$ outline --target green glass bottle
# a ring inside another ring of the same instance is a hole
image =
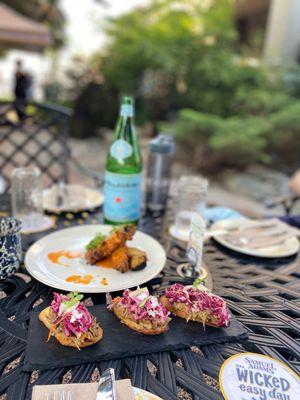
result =
[[[140,212],[142,196],[142,162],[139,144],[138,143],[133,121],[134,113],[132,97],[127,96],[123,98],[120,111],[120,116],[117,125],[114,139],[108,155],[105,174],[104,193],[105,198],[104,205],[104,219],[105,223],[114,224],[137,223],[140,216]]]

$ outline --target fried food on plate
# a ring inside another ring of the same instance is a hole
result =
[[[124,225],[126,226],[117,227],[113,229],[111,233],[107,236],[101,234],[97,234],[95,238],[87,245],[86,250],[85,257],[88,263],[94,264],[111,255],[116,250],[120,247],[125,246],[127,240],[131,240],[134,235],[136,231],[136,225]]]
[[[75,292],[67,295],[55,293],[51,305],[43,310],[39,315],[40,320],[49,330],[49,334],[48,341],[53,336],[57,339],[59,343],[65,346],[75,347],[79,349],[97,343],[103,336],[103,330],[97,322],[96,318],[91,315],[83,303],[79,301],[84,297]]]
[[[124,247],[120,247],[114,251],[110,257],[113,268],[123,273],[128,271],[130,267],[129,263],[128,250],[126,246],[122,246]]]
[[[204,327],[206,325],[216,327],[228,327],[230,319],[230,314],[225,301],[220,297],[211,293],[208,289],[196,280],[193,285],[184,286],[184,285],[177,283],[170,286],[160,298],[160,302],[173,314],[184,319],[202,323]]]
[[[124,291],[122,297],[118,297],[114,298],[108,308],[113,311],[120,321],[135,331],[148,335],[155,335],[163,333],[168,330],[168,325],[171,320],[169,317],[169,313],[165,307],[161,304],[155,296],[150,296],[147,287],[133,291],[128,289]]]
[[[128,247],[127,250],[128,250],[129,266],[130,270],[136,271],[145,268],[147,264],[147,256],[145,252],[139,249],[131,247]]]

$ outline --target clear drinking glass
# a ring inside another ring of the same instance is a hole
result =
[[[177,237],[183,240],[188,240],[189,236],[191,223],[191,219],[194,213],[198,213],[202,214],[204,210],[205,206],[207,192],[208,186],[208,182],[205,178],[198,176],[184,176],[179,179],[178,195],[178,199],[175,218],[175,230]]]
[[[11,177],[12,206],[13,216],[22,221],[22,231],[34,231],[43,224],[43,204],[42,197],[41,174],[39,169],[35,167],[27,167],[25,168],[17,168],[13,170]]]

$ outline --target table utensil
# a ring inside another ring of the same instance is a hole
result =
[[[55,213],[70,212],[78,212],[86,210],[91,210],[98,207],[102,205],[104,199],[103,194],[96,190],[85,187],[81,185],[66,184],[62,182],[59,183],[43,190],[43,206],[45,210]]]
[[[271,232],[259,232],[255,235],[253,231],[251,235],[245,234],[239,238],[233,237],[229,234],[224,236],[226,239],[228,241],[235,245],[252,249],[256,249],[272,246],[283,243],[287,239],[295,236],[295,234],[286,230],[278,229]]]
[[[68,192],[66,186],[64,182],[60,182],[57,184],[56,197],[56,206],[57,208],[61,208],[63,205],[63,204],[67,203],[68,199]]]
[[[224,220],[213,224],[207,236],[211,235],[216,241],[232,250],[240,252],[249,255],[260,257],[274,258],[291,256],[299,251],[300,245],[297,235],[299,235],[299,230],[288,225],[278,220],[274,219],[259,221],[253,221],[247,219],[243,220]]]
[[[46,398],[44,399],[49,400],[73,400],[72,394],[71,391],[59,391],[61,392],[48,393]]]
[[[0,279],[6,279],[14,274],[18,269],[20,265],[22,259],[21,236],[20,238],[21,222],[13,217],[1,217],[0,222]]]
[[[48,229],[52,226],[53,222],[49,217],[44,216],[43,211],[43,204],[41,185],[41,174],[38,168],[34,167],[28,167],[24,168],[17,168],[13,170],[11,177],[12,206],[13,216],[22,222],[22,233],[37,232]]]
[[[251,248],[262,248],[279,244],[283,242],[290,237],[299,236],[300,230],[292,227],[276,219],[260,221],[251,221],[242,223],[238,227],[221,231],[214,231],[209,234],[216,235],[223,235],[225,239],[234,245]]]
[[[108,368],[100,377],[98,384],[98,386],[96,400],[116,400],[115,378],[115,373],[113,368]]]
[[[132,241],[127,242],[129,246],[136,247],[146,252],[148,258],[146,267],[139,271],[129,271],[123,274],[116,270],[87,264],[84,259],[79,255],[84,253],[86,244],[99,232],[106,234],[110,232],[112,226],[106,225],[84,225],[65,229],[52,233],[44,237],[32,245],[27,252],[25,258],[25,266],[29,273],[38,280],[47,285],[58,289],[70,291],[77,290],[84,293],[103,293],[121,290],[143,284],[156,276],[164,267],[166,260],[166,254],[164,249],[155,239],[148,235],[139,231],[134,236]],[[54,263],[48,258],[48,254],[62,250],[72,252],[72,254],[80,253],[77,258],[69,259],[63,257],[59,260],[60,264]],[[66,281],[67,278],[74,275],[81,276],[92,275],[92,280],[87,284],[82,284]]]

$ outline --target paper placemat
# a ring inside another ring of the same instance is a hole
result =
[[[67,394],[69,390],[72,394],[72,400],[79,400],[83,399],[88,400],[95,400],[96,398],[98,383],[83,383],[81,384],[71,384],[49,385],[38,385],[33,388],[32,400],[40,400],[47,399],[47,396],[51,394],[52,397],[54,393],[59,400],[60,393],[63,391],[65,392],[65,397],[67,400]],[[134,396],[132,387],[130,379],[116,381],[116,390],[117,400],[134,400]]]

